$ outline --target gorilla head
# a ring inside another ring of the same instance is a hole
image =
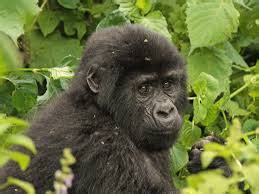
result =
[[[124,27],[112,27],[93,34],[88,41],[87,47],[82,62],[80,69],[82,79],[86,80],[85,86],[93,94],[93,98],[100,108],[110,114],[119,128],[125,132],[138,147],[143,147],[151,149],[164,149],[170,147],[176,138],[181,125],[181,114],[186,102],[186,83],[185,66],[182,59],[176,50],[168,40],[158,34],[149,31],[139,26],[133,25],[129,25]]]

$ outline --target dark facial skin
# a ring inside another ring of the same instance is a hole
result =
[[[98,82],[98,73],[95,73],[94,67],[89,70],[88,79],[89,87],[101,97],[105,92],[107,98],[112,97],[106,101],[99,102],[99,105],[103,107],[107,107],[107,111],[111,113],[119,127],[123,129],[131,138],[134,143],[140,147],[147,149],[150,147],[153,149],[165,149],[170,147],[175,141],[182,123],[182,119],[179,104],[182,104],[182,94],[186,94],[183,88],[184,80],[180,79],[184,77],[179,69],[175,69],[169,66],[165,69],[160,71],[141,70],[136,71],[132,71],[117,82],[122,83],[117,86],[114,82],[115,88],[111,94],[108,93],[112,91],[105,91],[105,83],[100,81]]]
[[[179,130],[181,126],[182,120],[180,113],[178,111],[178,107],[176,106],[177,96],[180,93],[179,88],[179,78],[174,70],[167,70],[164,74],[154,73],[147,73],[147,72],[135,74],[134,78],[128,83],[131,89],[131,93],[134,104],[137,116],[139,111],[140,112],[138,117],[142,119],[143,122],[139,123],[138,127],[142,130],[137,130],[141,135],[137,137],[142,137],[141,141],[142,145],[147,148],[150,146],[155,147],[159,149],[167,148],[171,146],[176,138]],[[130,135],[134,137],[134,133]]]

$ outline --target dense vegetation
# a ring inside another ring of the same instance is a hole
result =
[[[172,149],[172,172],[176,186],[183,189],[183,193],[216,193],[240,193],[238,186],[240,182],[244,183],[244,189],[259,194],[258,176],[259,172],[259,48],[259,0],[253,0],[137,0],[33,0],[1,0],[0,7],[0,168],[10,160],[16,161],[22,170],[26,170],[30,161],[30,157],[20,152],[12,151],[10,146],[15,145],[23,146],[36,155],[35,145],[29,138],[22,134],[28,126],[25,120],[29,119],[37,109],[41,105],[61,91],[66,89],[80,60],[80,56],[86,39],[93,31],[113,25],[118,25],[128,23],[138,23],[164,35],[176,45],[184,56],[187,62],[189,98],[190,105],[186,113],[179,141]],[[188,160],[188,151],[195,142],[207,134],[214,134],[227,140],[226,146],[215,144],[207,145],[202,156],[204,167],[208,165],[214,157],[219,156],[224,157],[231,167],[233,174],[230,178],[222,177],[222,172],[218,170],[211,171],[189,176],[186,167]],[[5,184],[0,184],[0,188],[13,184],[20,186],[29,193],[35,193],[33,186],[11,176]]]

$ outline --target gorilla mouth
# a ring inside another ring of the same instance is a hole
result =
[[[157,135],[171,135],[172,134],[174,130],[171,128],[170,129],[168,128],[166,129],[151,129],[148,131],[150,134]]]

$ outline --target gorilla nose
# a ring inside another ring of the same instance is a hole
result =
[[[159,107],[155,108],[154,113],[155,119],[161,122],[161,121],[164,122],[171,122],[173,119],[174,106],[171,106],[168,104],[164,105],[160,105]]]
[[[173,112],[173,108],[171,106],[170,108],[162,109],[157,111],[157,113],[156,113],[159,118],[166,118],[170,117],[171,113]]]

